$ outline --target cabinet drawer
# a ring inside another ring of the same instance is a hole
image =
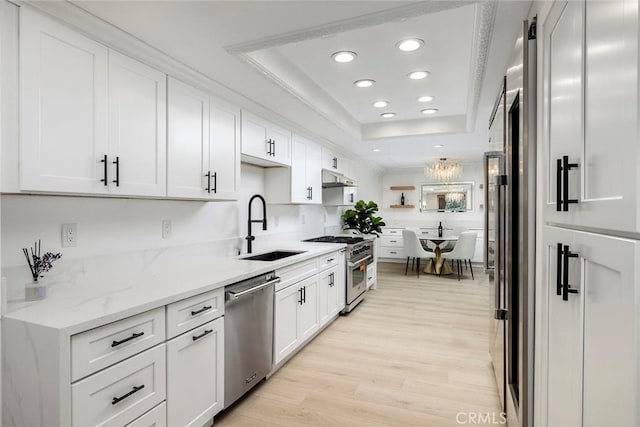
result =
[[[158,346],[93,375],[72,385],[72,423],[73,427],[106,426],[120,427],[132,421],[166,399],[166,377],[165,344]]]
[[[163,403],[157,406],[153,409],[131,423],[125,427],[166,427],[166,403]]]
[[[72,382],[82,378],[92,373],[123,360],[164,341],[165,337],[165,321],[164,306],[156,309],[78,334],[71,337],[71,371]]]
[[[167,306],[167,340],[223,315],[224,311],[224,288],[220,288],[215,290],[194,296],[171,304]]]
[[[366,270],[367,276],[367,287],[371,286],[375,283],[376,279],[377,271],[377,263],[375,262],[368,265]]]
[[[382,231],[383,236],[402,236],[402,228],[383,228]]]
[[[318,258],[318,271],[321,271],[338,265],[338,261],[340,258],[338,251]]]
[[[382,247],[381,248],[380,253],[380,257],[385,258],[403,258],[405,257],[404,252],[404,248]]]
[[[275,292],[279,291],[312,275],[317,272],[318,262],[316,258],[298,263],[285,267],[276,271],[276,276],[280,278],[280,282],[275,285]]]
[[[380,243],[382,247],[403,247],[403,239],[401,236],[399,237],[383,236]]]

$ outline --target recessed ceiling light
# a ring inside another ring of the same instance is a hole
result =
[[[415,71],[410,73],[409,72],[408,76],[410,79],[417,80],[423,79],[427,77],[430,73],[427,71]]]
[[[364,88],[371,87],[375,82],[375,80],[369,79],[362,79],[354,82],[354,85],[358,86],[356,87]]]
[[[387,101],[379,100],[381,101],[377,101],[372,104],[374,108],[383,108],[389,105]]]
[[[437,144],[439,145],[435,145],[434,148],[443,148],[444,146],[445,145]]]
[[[375,152],[379,152],[380,150],[381,149],[376,148],[371,151]]]
[[[380,114],[381,117],[386,118],[391,118],[396,116],[396,113],[390,112],[387,112]]]
[[[424,41],[420,39],[414,38],[410,38],[412,39],[407,39],[402,41],[397,44],[397,47],[402,51],[407,52],[411,52],[416,50],[420,48],[424,43]]]
[[[429,108],[431,109],[425,109],[421,110],[422,113],[426,115],[429,115],[434,114],[438,112],[438,109],[434,108]]]
[[[422,96],[418,98],[418,102],[424,103],[432,101],[435,98],[432,96]]]
[[[331,57],[335,62],[342,63],[347,63],[353,61],[357,56],[358,55],[354,52],[348,51],[339,51],[332,54]]]

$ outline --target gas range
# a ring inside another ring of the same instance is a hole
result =
[[[371,241],[362,237],[340,236],[324,236],[305,240],[307,242],[340,243],[347,244],[346,259],[351,262],[355,262],[373,254],[373,249]]]

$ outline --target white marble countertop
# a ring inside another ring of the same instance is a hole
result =
[[[80,260],[69,263],[49,287],[47,299],[31,302],[20,300],[10,302],[5,319],[13,319],[57,330],[62,334],[70,335],[177,301],[292,264],[345,248],[344,244],[293,242],[262,250],[258,253],[274,250],[301,250],[305,253],[270,262],[241,260],[246,254],[236,257],[219,257],[201,247],[170,248]]]

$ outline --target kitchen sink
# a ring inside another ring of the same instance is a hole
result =
[[[241,259],[246,260],[271,261],[273,261],[300,254],[306,251],[273,251],[262,254],[241,258]]]

